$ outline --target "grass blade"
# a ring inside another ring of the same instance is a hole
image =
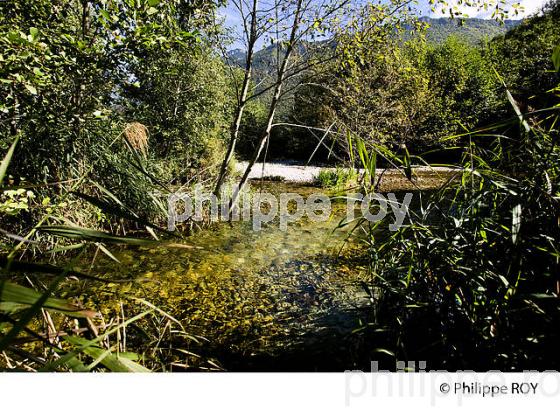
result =
[[[27,308],[34,305],[37,301],[41,299],[42,294],[32,289],[12,283],[5,280],[0,286],[0,311],[5,312],[12,312]],[[96,312],[85,310],[77,306],[60,299],[48,297],[41,306],[46,309],[63,313],[69,316],[78,317],[94,317]]]
[[[8,166],[11,161],[14,152],[17,144],[19,140],[20,136],[18,135],[8,150],[4,158],[0,164],[0,186],[4,185],[3,184],[3,181],[7,171]]]

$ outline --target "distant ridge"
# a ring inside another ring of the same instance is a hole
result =
[[[451,36],[455,36],[470,44],[475,45],[485,39],[489,40],[497,36],[503,35],[514,28],[521,24],[522,20],[507,20],[502,23],[491,20],[472,18],[461,21],[444,17],[440,18],[421,17],[420,20],[429,24],[426,35],[427,41],[434,44],[440,44],[444,42]],[[265,78],[274,72],[276,65],[276,45],[269,45],[255,53],[253,64],[253,77],[256,83],[260,83]],[[237,48],[228,51],[226,57],[228,63],[232,66],[244,68],[246,61],[246,54],[244,50]],[[308,42],[304,42],[299,46],[301,50],[318,45],[321,43]]]
[[[427,32],[427,41],[434,43],[441,43],[451,36],[457,36],[474,45],[484,39],[489,39],[504,34],[521,23],[523,20],[507,20],[502,23],[497,22],[493,20],[489,20],[473,18],[463,20],[462,25],[459,20],[447,18],[438,18],[422,17],[420,20],[429,24],[430,27]]]
[[[507,20],[502,23],[491,20],[473,18],[465,19],[462,23],[458,20],[445,17],[439,18],[421,17],[420,20],[429,24],[429,28],[427,31],[427,40],[432,43],[438,44],[444,42],[449,36],[456,36],[463,39],[470,44],[476,44],[485,39],[489,39],[506,33],[513,28],[521,24],[522,20]],[[265,69],[273,64],[275,59],[275,46],[269,46],[255,53],[255,66],[261,69]],[[241,49],[234,49],[229,51],[227,57],[231,65],[243,67],[245,63],[245,51]]]

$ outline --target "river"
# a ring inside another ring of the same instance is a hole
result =
[[[153,248],[115,248],[110,250],[121,263],[117,264],[108,258],[98,257],[92,267],[92,272],[110,278],[134,276],[136,282],[123,284],[91,284],[76,290],[86,305],[101,312],[107,318],[124,314],[128,318],[138,307],[130,298],[142,298],[171,315],[177,322],[161,318],[141,321],[145,341],[131,329],[128,335],[130,350],[156,349],[166,364],[161,370],[223,369],[231,371],[258,370],[279,371],[344,370],[353,368],[355,349],[359,336],[355,331],[367,320],[370,302],[360,283],[367,275],[367,267],[358,237],[348,235],[352,226],[335,229],[346,213],[346,202],[333,204],[333,216],[328,221],[313,222],[306,218],[290,224],[285,232],[280,230],[277,222],[268,224],[259,232],[254,231],[250,223],[219,223],[188,238],[186,242],[193,249]],[[294,192],[305,196],[322,192],[319,188],[293,184],[268,182],[254,187],[271,193]]]

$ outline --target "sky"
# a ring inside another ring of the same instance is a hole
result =
[[[519,3],[524,7],[524,12],[517,16],[512,16],[513,19],[521,19],[533,14],[539,10],[549,0],[506,0],[508,4]],[[220,13],[225,19],[226,27],[239,34],[241,33],[240,26],[240,21],[237,10],[232,6],[228,4]],[[473,18],[482,18],[487,19],[491,18],[492,11],[482,11],[478,12],[476,9],[462,6],[461,11]],[[441,13],[434,13],[432,12],[427,0],[419,0],[417,8],[421,14],[421,15],[433,17],[444,17]],[[241,48],[243,43],[236,41],[232,46],[232,48]],[[454,0],[448,0],[448,4],[453,4]]]

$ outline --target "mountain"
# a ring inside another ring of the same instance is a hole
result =
[[[504,34],[521,23],[521,20],[507,20],[502,23],[497,22],[493,20],[489,20],[472,18],[461,21],[455,19],[443,18],[434,18],[422,17],[420,20],[428,24],[427,37],[427,41],[438,44],[445,41],[450,36],[457,36],[474,45],[484,39],[489,39]]]
[[[254,52],[253,67],[256,72],[268,72],[275,69],[277,58],[278,45],[273,44]],[[233,66],[244,67],[246,63],[246,52],[241,49],[233,49],[228,51],[226,57],[228,64]],[[319,49],[322,45],[326,44],[325,40],[313,42],[303,41],[299,42],[295,50],[294,55],[301,55]]]
[[[233,49],[228,51],[226,57],[227,62],[232,65],[241,67],[244,66],[246,57],[246,52],[242,49],[236,48],[238,49]]]
[[[423,17],[419,19],[429,25],[426,35],[428,41],[436,44],[444,42],[449,36],[457,36],[474,45],[484,39],[489,39],[506,33],[521,23],[521,20],[507,20],[502,23],[491,20],[472,18],[461,21],[456,19],[444,18],[435,18]],[[275,65],[276,57],[276,45],[271,45],[255,53],[254,66],[257,72],[261,71],[265,72]],[[232,66],[244,67],[246,56],[244,49],[233,49],[228,52],[227,59]]]
[[[284,50],[282,49],[279,50],[277,44],[273,44],[255,52],[253,60],[253,81],[258,84],[257,89],[268,86],[270,79],[276,75],[278,55],[278,51],[280,51],[280,59]],[[323,40],[314,42],[300,41],[294,51],[292,60],[299,58],[305,59],[307,55],[313,55],[318,53],[325,47],[331,47],[328,41]],[[246,52],[241,49],[233,49],[228,51],[226,58],[227,64],[236,67],[244,68],[246,63]]]

